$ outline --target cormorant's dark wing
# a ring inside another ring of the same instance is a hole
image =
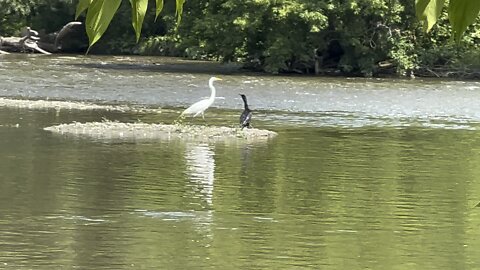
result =
[[[248,110],[244,110],[244,111],[240,117],[240,123],[242,127],[242,128],[248,126],[249,126],[252,116],[252,111]]]

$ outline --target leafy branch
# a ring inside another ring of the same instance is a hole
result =
[[[449,20],[452,26],[453,38],[458,42],[465,31],[466,31],[467,27],[473,23],[477,17],[480,11],[480,1],[476,0],[449,0],[448,11]],[[416,14],[417,18],[424,22],[424,28],[426,32],[430,31],[433,26],[435,25],[445,5],[445,0],[416,0],[415,2]]]
[[[89,39],[89,46],[87,53],[90,49],[101,37],[105,32],[114,16],[121,4],[122,0],[79,0],[76,10],[75,18],[77,19],[85,10],[86,12],[86,19],[85,23],[87,35]],[[148,0],[129,0],[132,8],[132,23],[136,36],[136,40],[139,40],[143,23],[148,6]],[[176,7],[177,23],[180,22],[183,11],[183,5],[186,0],[176,0]],[[156,0],[156,15],[155,20],[157,19],[163,8],[164,3],[163,0]]]

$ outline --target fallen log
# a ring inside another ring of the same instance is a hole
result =
[[[23,31],[23,37],[0,37],[0,54],[7,54],[10,52],[19,52],[23,53],[27,52],[38,52],[44,54],[51,54],[51,52],[80,52],[85,51],[88,46],[88,41],[82,23],[73,21],[66,24],[58,31],[52,33],[39,35],[38,32],[28,27]]]
[[[47,51],[40,48],[36,42],[25,42],[24,45],[28,48],[33,49],[31,50],[37,51],[43,54],[50,55],[51,53]]]
[[[24,37],[0,37],[0,50],[2,54],[7,54],[10,52],[22,52],[35,51],[39,52],[43,54],[51,54],[51,53],[38,47],[36,41],[33,41]]]
[[[39,52],[43,54],[51,54],[51,53],[42,49],[38,47],[37,43],[39,39],[37,31],[33,30],[29,27],[27,27],[25,36],[21,37],[5,37],[7,38],[0,37],[0,51],[21,52],[27,52],[29,48],[31,51],[35,51]]]

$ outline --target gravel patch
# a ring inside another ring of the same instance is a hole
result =
[[[44,128],[44,130],[59,134],[78,137],[84,137],[102,140],[167,140],[178,139],[190,141],[198,141],[203,142],[229,140],[256,141],[264,141],[276,136],[277,132],[252,128],[248,129],[244,129],[220,126],[211,126],[191,125],[175,124],[171,125],[165,124],[127,123],[108,121],[103,122],[71,123],[58,125]]]
[[[31,109],[51,109],[60,110],[64,109],[69,110],[104,110],[108,111],[131,112],[160,112],[160,110],[155,109],[141,108],[137,108],[129,106],[121,105],[99,105],[90,103],[80,102],[57,101],[43,100],[28,100],[16,99],[0,98],[0,107],[20,108]]]

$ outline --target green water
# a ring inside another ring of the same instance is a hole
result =
[[[120,113],[14,109],[0,108],[0,269],[475,269],[480,267],[480,208],[473,207],[480,201],[480,138],[475,130],[434,129],[415,127],[362,127],[354,129],[265,124],[280,134],[271,141],[253,144],[229,143],[199,144],[177,140],[152,142],[106,142],[55,135],[43,130],[45,126],[74,121],[97,121],[103,117],[125,121],[154,121],[162,116]]]
[[[264,76],[238,73],[217,64],[148,57],[0,55],[0,269],[346,269],[480,269],[480,208],[476,206],[480,201],[480,83],[456,81]],[[205,114],[205,120],[195,119],[196,124],[231,126],[237,123],[243,105],[238,93],[247,94],[253,112],[253,127],[276,131],[279,135],[271,140],[258,142],[226,141],[207,143],[188,142],[180,139],[149,141],[112,141],[50,133],[43,128],[58,124],[108,120],[124,122],[171,123],[186,106],[210,94],[205,82],[214,74],[224,79],[216,84],[219,98]],[[149,107],[159,112],[52,109],[27,109],[8,105],[11,98],[27,100],[44,99]]]

